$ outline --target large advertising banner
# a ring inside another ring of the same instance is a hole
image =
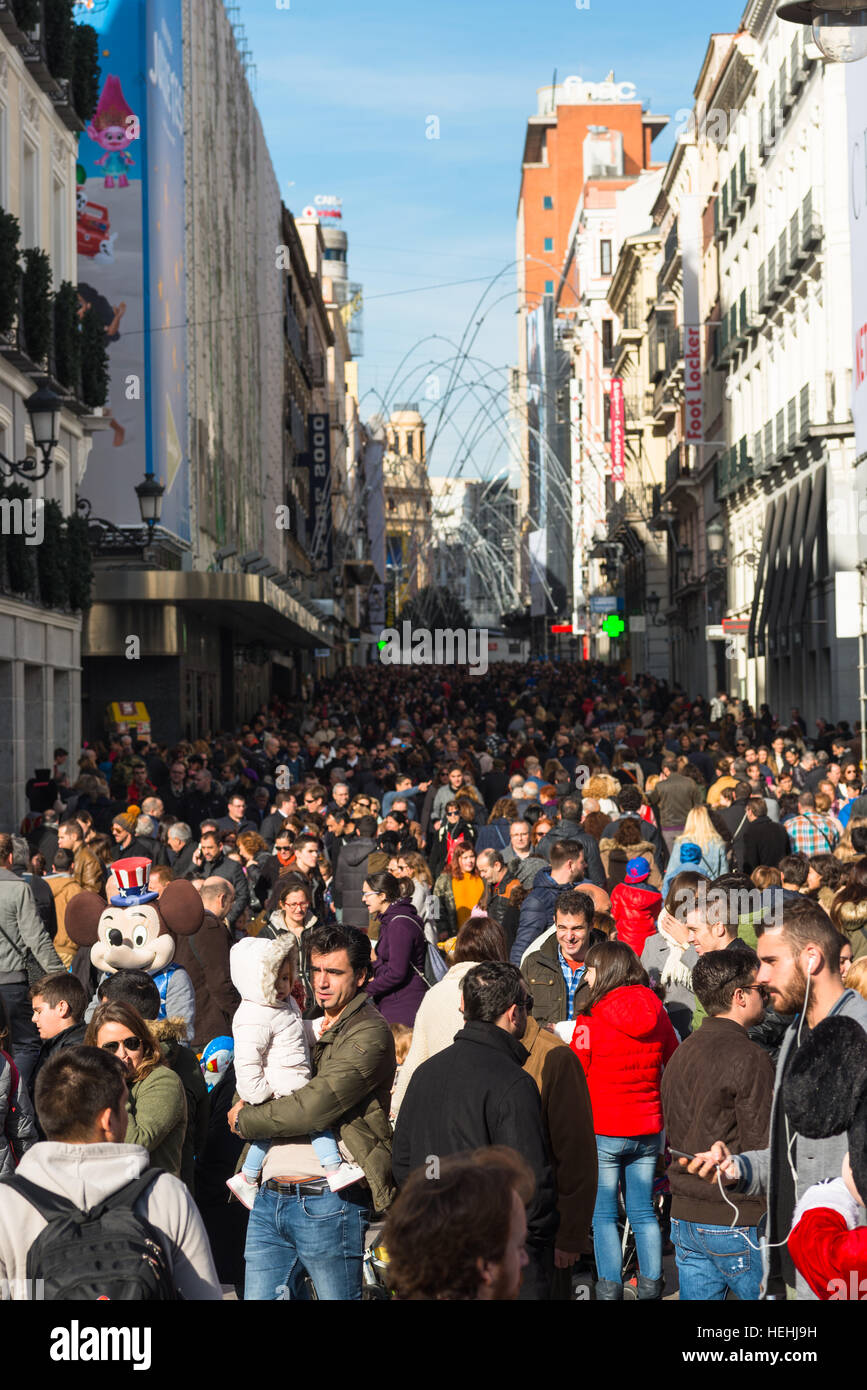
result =
[[[863,62],[848,65],[846,76],[847,86],[849,164],[849,198],[854,356],[852,411],[855,428],[856,458],[867,454],[867,82]]]
[[[134,487],[151,471],[166,485],[161,523],[184,540],[190,537],[185,373],[184,170],[180,0],[100,0],[89,7],[83,0],[74,7],[77,21],[92,24],[100,38],[100,89],[97,107],[79,142],[77,224],[79,306],[82,313],[92,305],[108,339],[109,393],[105,408],[112,430],[95,434],[82,487],[95,512],[118,524],[141,524]]]
[[[150,420],[149,453],[152,470],[165,485],[161,524],[184,540],[190,539],[189,472],[186,465],[187,433],[184,124],[181,3],[177,0],[149,0],[147,7],[147,142],[148,176],[146,190],[147,218],[147,349]]]

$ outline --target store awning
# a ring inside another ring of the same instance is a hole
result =
[[[772,517],[766,518],[770,525],[770,537],[762,585],[757,584],[757,597],[761,595],[761,607],[756,626],[756,652],[758,656],[764,656],[766,651],[766,629],[780,536],[784,519],[785,507],[784,499],[778,499],[771,505]]]
[[[764,654],[764,640],[763,631],[760,627],[759,619],[763,604],[763,596],[765,592],[765,582],[777,507],[777,503],[771,500],[766,509],[763,530],[763,538],[755,584],[748,637],[748,654],[750,658]],[[761,638],[761,652],[756,648],[759,637]]]
[[[785,499],[783,523],[776,552],[772,564],[772,587],[766,623],[768,655],[777,655],[779,648],[779,631],[778,624],[784,590],[788,589],[790,595],[794,576],[789,560],[789,553],[793,535],[795,518],[798,507],[799,488],[793,487],[788,492]]]
[[[818,528],[824,505],[826,482],[826,468],[823,463],[814,475],[809,508],[805,525],[803,551],[792,607],[790,625],[792,631],[794,644],[800,646],[803,641],[803,627],[806,611],[807,597],[813,566],[813,556],[818,532]]]
[[[96,656],[123,654],[126,634],[138,630],[128,624],[131,611],[148,616],[146,648],[153,654],[180,654],[184,651],[183,614],[192,610],[200,617],[237,630],[240,641],[261,643],[267,647],[332,647],[334,627],[261,575],[233,572],[134,570],[104,570],[95,574],[91,607],[82,636],[83,655]]]

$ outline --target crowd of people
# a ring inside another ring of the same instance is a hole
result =
[[[276,700],[242,728],[168,745],[122,732],[75,755],[58,747],[53,767],[29,783],[30,814],[0,841],[0,1297],[31,1298],[34,1269],[57,1297],[85,1297],[94,1285],[85,1237],[73,1260],[56,1215],[65,1204],[126,1225],[130,1252],[156,1232],[160,1259],[122,1259],[103,1277],[155,1297],[340,1300],[363,1297],[370,1233],[383,1221],[388,1289],[399,1299],[621,1299],[838,1298],[867,1258],[865,1215],[867,1033],[867,812],[859,729],[790,711],[786,722],[720,692],[712,701],[599,665],[493,666],[486,675],[423,667],[346,669],[290,704]],[[666,1291],[664,1256],[673,1254],[677,1277]]]

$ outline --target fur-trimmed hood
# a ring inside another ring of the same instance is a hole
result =
[[[187,1023],[180,1015],[166,1018],[149,1021],[148,1026],[151,1033],[161,1044],[172,1043],[179,1045],[187,1043]]]
[[[283,962],[288,956],[292,956],[296,975],[298,970],[298,945],[293,933],[285,932],[273,939],[247,937],[231,948],[230,955],[230,973],[232,982],[244,1001],[275,1007],[278,1003],[275,990],[277,977]]]
[[[642,840],[634,845],[624,846],[619,844],[612,838],[605,838],[599,841],[599,853],[609,853],[613,851],[621,852],[627,859],[642,856],[646,857],[652,861],[655,852],[654,847],[649,841]]]

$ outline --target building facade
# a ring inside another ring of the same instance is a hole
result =
[[[727,448],[716,464],[716,490],[725,518],[727,546],[727,614],[748,626],[735,651],[733,688],[757,706],[766,701],[782,718],[796,705],[809,717],[851,718],[858,701],[855,640],[836,640],[835,571],[854,569],[860,556],[851,397],[853,363],[846,144],[839,139],[846,122],[845,68],[821,61],[804,28],[779,22],[770,3],[752,0],[743,16],[743,35],[722,71],[713,101],[729,116],[727,135],[719,150],[719,187],[714,215],[720,267],[720,321],[717,356],[726,373],[724,418]]]
[[[45,48],[43,7],[36,6],[40,19],[28,33],[18,27],[11,7],[0,15],[0,207],[2,214],[3,291],[0,300],[0,454],[17,465],[32,459],[33,467],[13,478],[5,464],[0,479],[0,774],[0,791],[10,822],[17,823],[28,809],[24,786],[38,768],[52,768],[57,745],[69,751],[74,777],[81,740],[81,626],[88,590],[86,549],[72,549],[78,487],[86,468],[93,432],[108,423],[96,418],[82,394],[80,376],[60,354],[52,318],[63,294],[71,295],[71,330],[77,336],[75,309],[76,253],[76,139],[92,111],[75,109],[68,78],[58,78],[60,51]],[[42,458],[37,458],[26,402],[43,383],[63,398],[57,442],[45,477]],[[45,278],[35,304],[32,291],[39,275]]]

